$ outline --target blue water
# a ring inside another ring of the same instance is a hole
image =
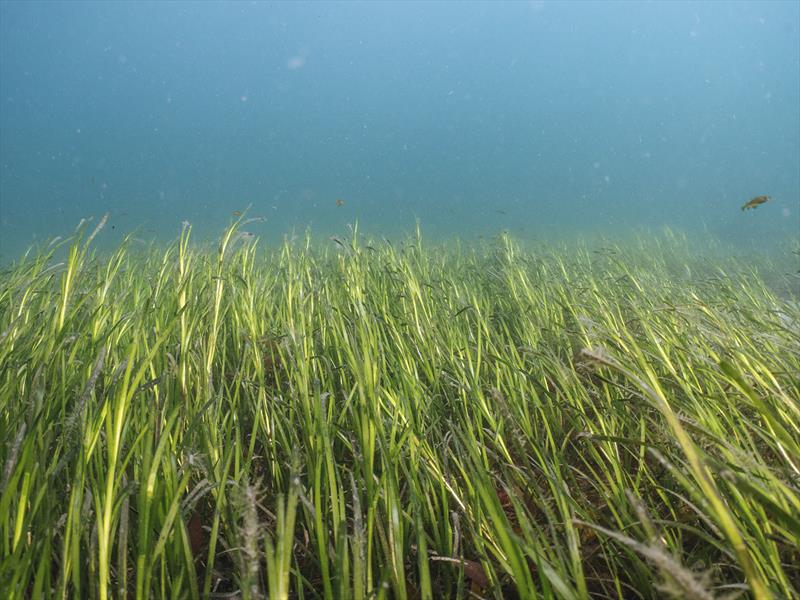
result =
[[[252,204],[251,213],[268,219],[254,228],[267,244],[292,232],[338,233],[357,220],[363,230],[390,237],[410,230],[418,218],[427,235],[469,238],[506,229],[523,238],[621,234],[632,229],[669,227],[759,245],[800,238],[800,2],[560,3],[556,2],[332,3],[136,3],[58,3],[2,2],[0,15],[0,258],[11,259],[32,243],[70,232],[81,218],[112,213],[103,239],[110,244],[133,229],[140,238],[172,239],[188,219],[201,236],[216,236],[235,211]],[[773,199],[754,211],[739,211],[745,200],[765,193]]]

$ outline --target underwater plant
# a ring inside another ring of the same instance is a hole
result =
[[[93,250],[86,223],[72,236],[7,266],[0,278],[0,582],[4,598],[474,598],[645,598],[792,597],[800,593],[800,312],[795,280],[781,258],[741,261],[706,248],[703,255],[677,233],[607,244],[542,244],[525,247],[504,235],[489,243],[428,245],[418,234],[400,245],[353,239],[318,245],[310,238],[266,249],[240,232],[241,214],[213,249],[192,243],[188,224],[175,244],[141,249],[126,242],[106,255]]]

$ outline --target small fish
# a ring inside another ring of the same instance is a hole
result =
[[[345,203],[346,202],[342,199],[337,199],[336,202],[336,206],[339,207],[343,206]]]
[[[238,210],[234,210],[232,214],[233,214],[234,217],[238,217],[242,215],[242,212]]]
[[[765,195],[761,195],[753,198],[744,204],[741,208],[742,212],[749,209],[754,209],[758,206],[765,203],[770,200],[770,196]]]

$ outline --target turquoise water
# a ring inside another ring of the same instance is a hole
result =
[[[426,235],[471,238],[507,229],[522,239],[621,234],[635,229],[669,227],[763,248],[800,237],[800,4],[796,2],[565,3],[536,1],[512,3],[258,3],[2,2],[0,16],[0,260],[11,260],[32,243],[69,232],[82,218],[111,213],[101,243],[112,244],[132,230],[139,239],[172,239],[187,219],[201,236],[215,237],[234,212],[252,205],[250,214],[267,218],[251,228],[268,243],[308,228],[321,235],[341,234],[357,219],[362,230],[391,237],[411,230],[418,218]],[[773,198],[756,210],[741,212],[741,204],[762,193]]]

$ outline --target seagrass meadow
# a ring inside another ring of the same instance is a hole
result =
[[[800,302],[797,291],[797,243],[776,258],[729,256],[670,232],[616,243],[523,244],[503,235],[489,242],[432,244],[417,233],[401,243],[365,239],[355,231],[346,239],[288,241],[270,248],[242,231],[242,218],[225,230],[217,246],[193,243],[188,225],[170,247],[143,247],[130,239],[111,252],[94,250],[94,232],[86,227],[1,269],[0,298],[0,582],[3,598],[437,599],[442,598],[792,598],[800,593]]]

